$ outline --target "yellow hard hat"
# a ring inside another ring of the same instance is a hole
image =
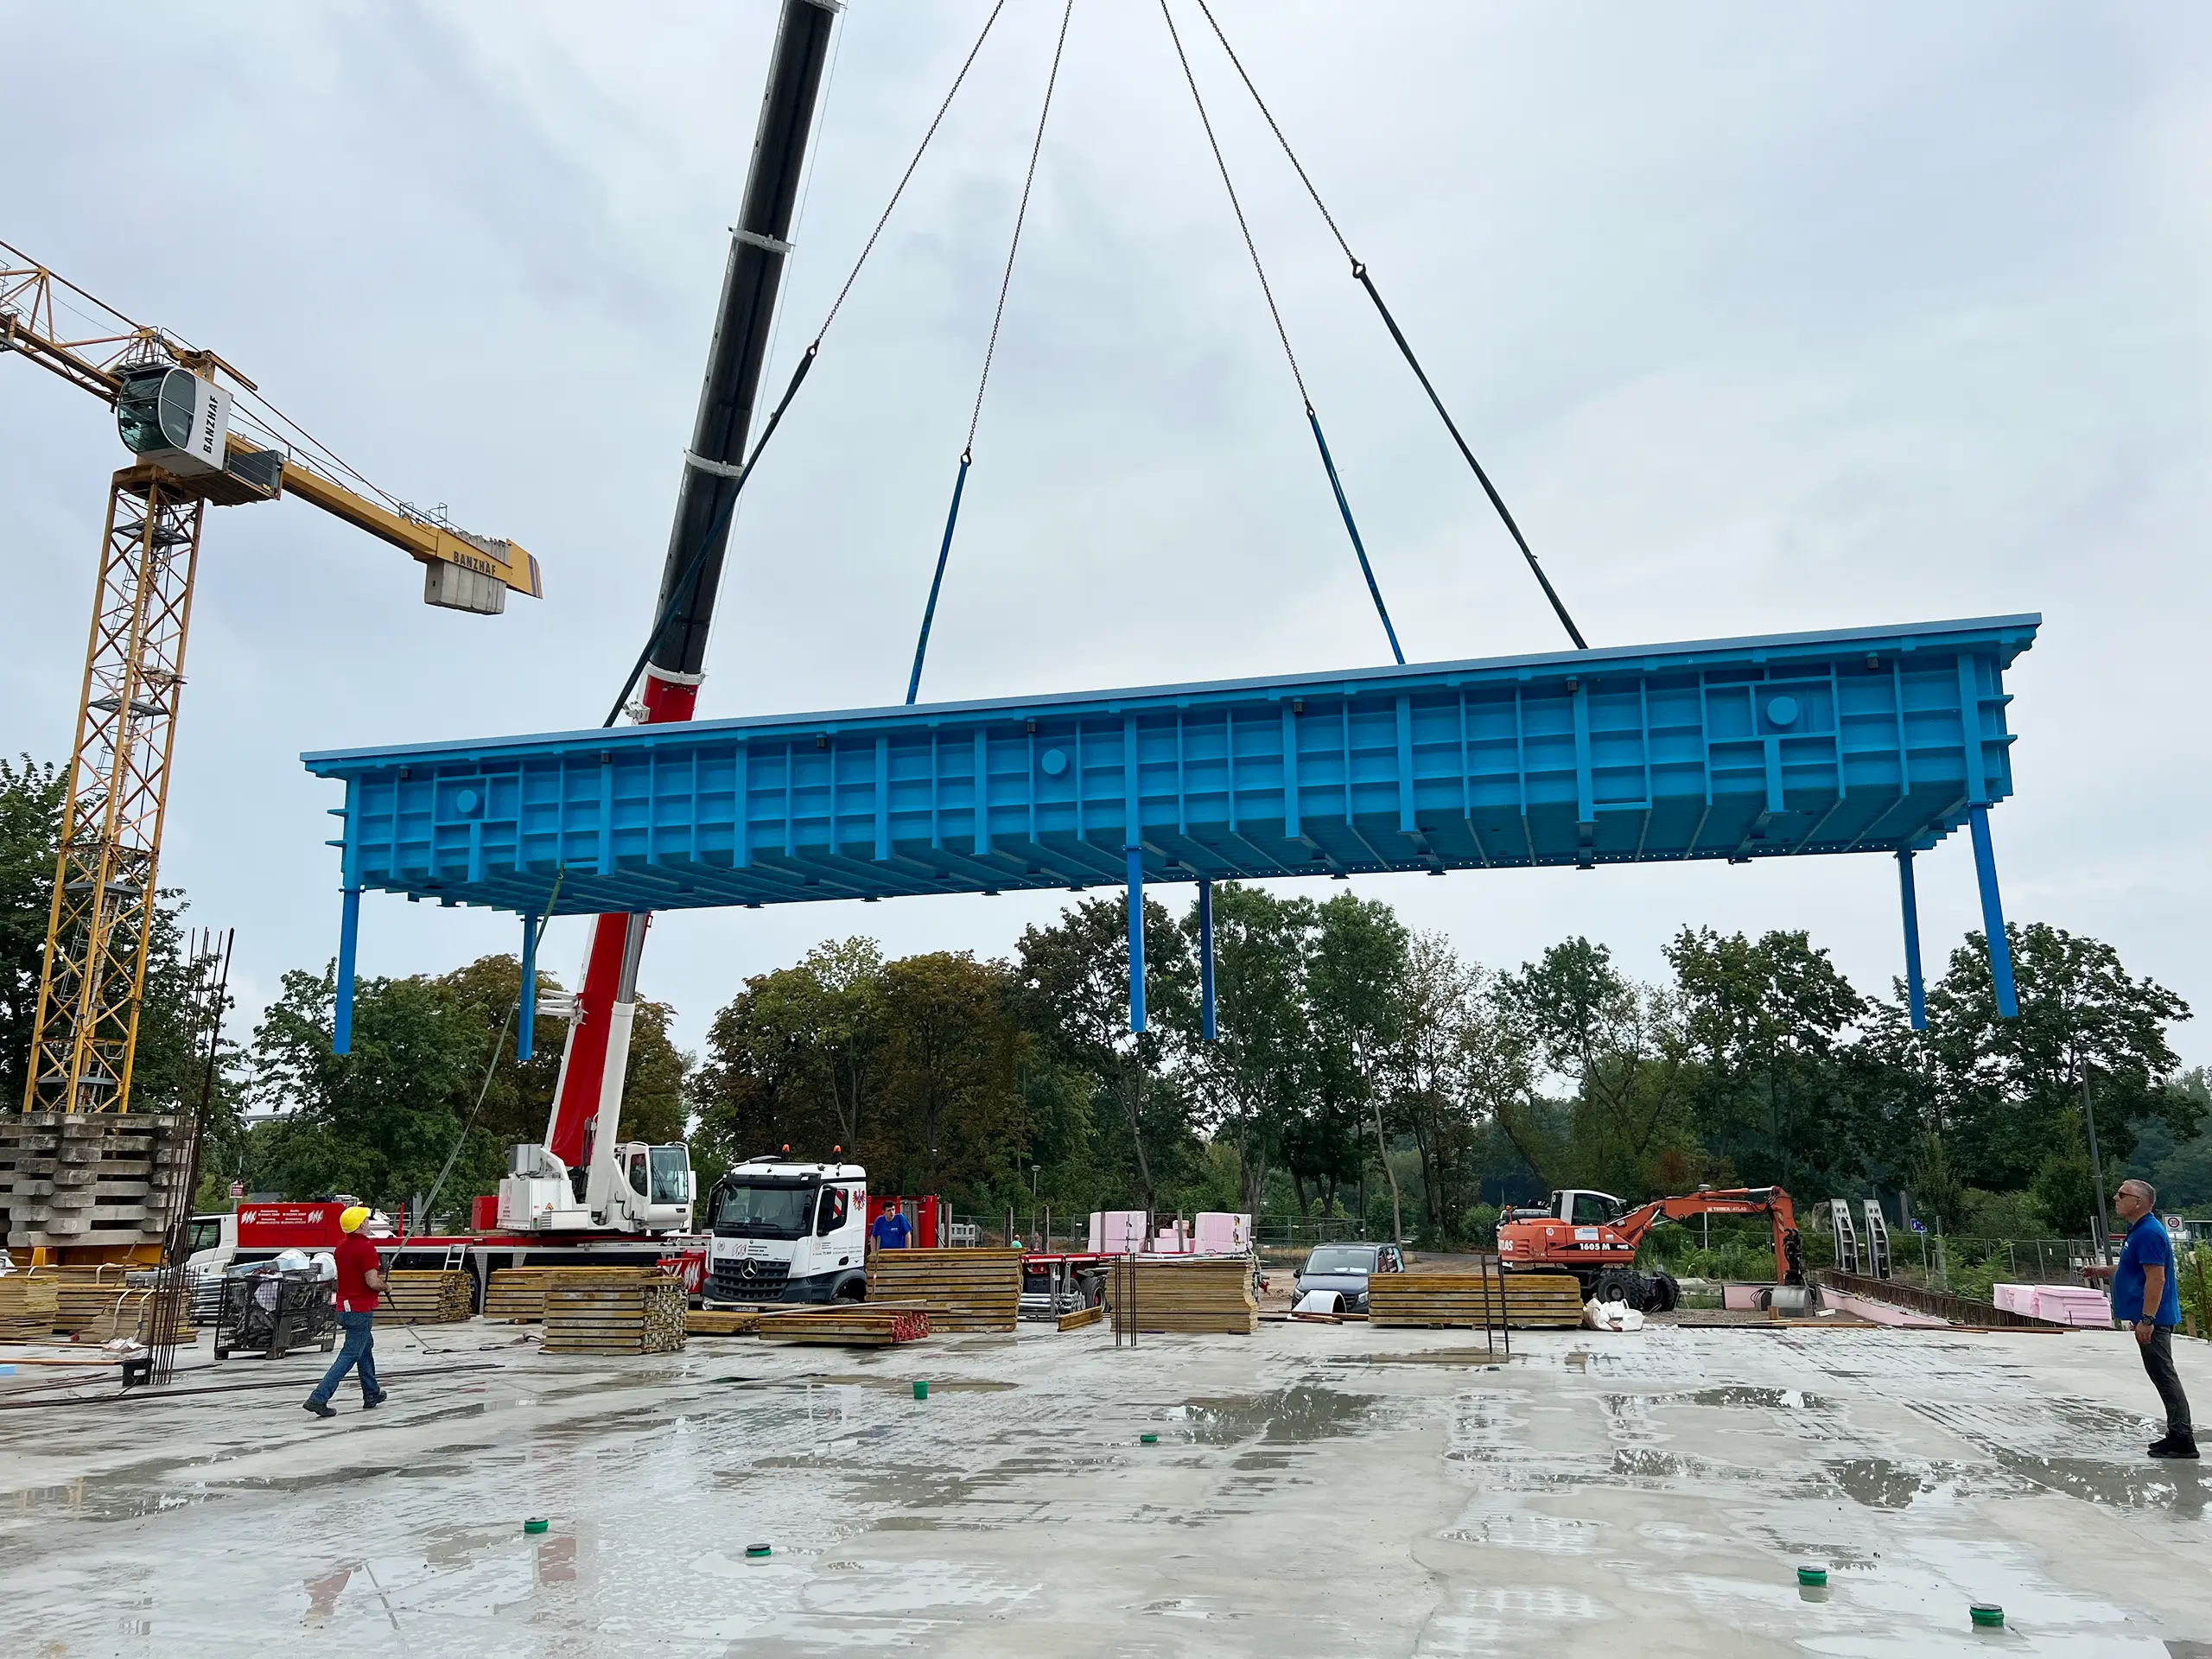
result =
[[[365,1206],[353,1205],[342,1211],[338,1222],[341,1230],[347,1233],[357,1232],[370,1217],[372,1211]]]

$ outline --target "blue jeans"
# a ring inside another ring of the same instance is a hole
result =
[[[373,1357],[373,1312],[339,1312],[335,1318],[344,1334],[344,1343],[335,1361],[309,1396],[315,1402],[327,1404],[350,1370],[357,1366],[365,1402],[381,1395]]]

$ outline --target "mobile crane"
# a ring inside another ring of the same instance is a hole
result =
[[[731,240],[692,441],[685,453],[674,523],[647,645],[641,697],[627,712],[642,724],[686,721],[694,712],[738,484],[766,355],[812,121],[840,0],[784,0],[741,211]],[[543,1146],[516,1148],[508,1187],[526,1179],[557,1200],[565,1181],[588,1214],[593,1194],[620,1192],[594,1151],[616,1136],[648,913],[609,913],[595,918],[580,989],[560,1008],[570,1023]],[[687,1181],[686,1203],[696,1194],[696,1178]]]
[[[1581,1188],[1554,1191],[1546,1206],[1512,1209],[1498,1229],[1498,1256],[1502,1272],[1567,1272],[1579,1280],[1585,1300],[1622,1301],[1643,1312],[1671,1311],[1679,1299],[1675,1281],[1662,1268],[1646,1274],[1634,1267],[1642,1242],[1658,1225],[1702,1216],[1766,1216],[1770,1224],[1778,1283],[1797,1286],[1804,1284],[1802,1248],[1789,1194],[1778,1185],[1762,1188],[1711,1190],[1655,1199],[1632,1209],[1613,1195]]]
[[[254,397],[256,385],[217,355],[125,317],[4,242],[0,242],[0,353],[16,353],[109,404],[134,462],[112,476],[22,1107],[26,1112],[119,1112],[128,1109],[188,629],[205,509],[297,497],[404,550],[424,565],[426,604],[485,614],[502,613],[508,592],[543,596],[538,562],[514,543],[461,531],[386,497]]]

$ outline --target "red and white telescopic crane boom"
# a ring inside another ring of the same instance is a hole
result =
[[[731,520],[730,508],[753,422],[815,111],[837,7],[834,0],[784,0],[741,214],[734,226],[694,433],[683,472],[671,537],[653,617],[657,628],[643,679],[641,705],[632,710],[645,724],[689,721],[694,710]],[[606,913],[597,917],[546,1135],[546,1149],[572,1170],[588,1166],[594,1145],[611,1145],[618,1130],[639,969],[648,913]]]

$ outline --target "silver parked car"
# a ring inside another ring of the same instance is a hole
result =
[[[1396,1244],[1326,1244],[1313,1249],[1295,1282],[1294,1301],[1301,1300],[1310,1291],[1333,1292],[1341,1295],[1344,1313],[1368,1312],[1368,1283],[1370,1274],[1404,1272],[1402,1253]]]

